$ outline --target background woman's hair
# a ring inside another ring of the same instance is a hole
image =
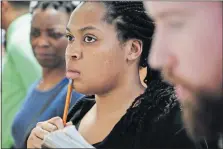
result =
[[[148,16],[145,10],[142,2],[130,1],[103,1],[102,3],[104,4],[107,9],[107,12],[105,16],[104,15],[104,20],[110,24],[114,24],[116,27],[118,35],[119,41],[124,42],[130,39],[138,39],[142,41],[143,42],[142,53],[139,64],[139,66],[143,67],[147,67],[147,74],[144,80],[144,82],[148,85],[151,80],[159,80],[161,79],[160,74],[158,71],[152,70],[149,66],[147,62],[148,55],[150,51],[151,44],[152,38],[154,31],[154,25],[152,21]]]
[[[8,1],[14,8],[19,10],[20,9],[29,9],[30,3],[30,1]]]
[[[76,4],[71,1],[38,1],[38,2],[33,8],[31,12],[32,14],[34,10],[38,8],[43,9],[41,10],[46,10],[48,8],[52,8],[54,9],[63,11],[69,14],[71,14],[74,9],[76,8],[77,4]]]

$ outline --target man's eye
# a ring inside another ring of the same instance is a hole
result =
[[[88,43],[92,43],[96,41],[96,38],[91,36],[86,36],[84,39],[84,41]]]
[[[167,21],[167,25],[172,28],[176,28],[174,29],[180,28],[184,26],[185,22],[180,19],[174,19]]]
[[[66,37],[68,40],[69,41],[74,41],[74,37],[72,37],[72,36],[67,34]]]
[[[169,26],[171,26],[173,28],[179,28],[183,26],[183,23],[181,22],[176,22],[174,23],[170,23]]]

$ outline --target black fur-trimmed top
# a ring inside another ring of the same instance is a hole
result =
[[[173,88],[161,81],[157,80],[150,82],[148,88],[145,93],[136,98],[135,100],[126,112],[126,113],[114,127],[108,136],[101,142],[93,145],[97,148],[124,148],[128,149],[157,148],[195,148],[194,144],[190,140],[187,136],[183,127],[181,123],[180,114],[180,109],[178,103],[174,94],[173,93]],[[80,122],[83,117],[91,108],[95,104],[95,100],[91,98],[86,98],[81,100],[73,107],[69,113],[68,117],[68,121],[72,121],[74,125],[78,126]]]

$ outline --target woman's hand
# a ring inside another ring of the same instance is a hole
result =
[[[49,133],[60,129],[63,129],[64,127],[62,119],[59,117],[55,117],[43,122],[38,122],[36,126],[31,132],[28,138],[27,143],[27,148],[41,148],[41,146],[43,142],[44,137]]]

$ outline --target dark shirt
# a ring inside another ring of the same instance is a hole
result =
[[[126,148],[131,149],[154,148],[196,148],[193,142],[188,138],[184,129],[181,122],[180,115],[180,109],[175,97],[173,93],[173,88],[160,81],[155,81],[150,83],[150,87],[145,91],[146,92],[135,99],[135,100],[126,112],[126,113],[114,127],[112,130],[104,140],[93,145],[96,149],[105,148]],[[84,116],[92,107],[95,103],[95,99],[86,97],[85,99],[81,100],[73,107],[69,113],[68,117],[68,121],[72,121],[74,125],[78,128],[79,124],[81,120]]]

